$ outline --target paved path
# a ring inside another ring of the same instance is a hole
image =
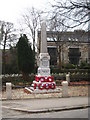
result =
[[[36,114],[38,113],[31,113],[33,114],[29,113],[23,112],[7,109],[2,108],[4,109],[3,110],[2,117],[5,118],[13,118],[12,120],[14,120],[14,118],[21,118],[25,118],[22,120],[31,120],[29,119],[25,119],[28,118],[37,118],[38,120],[44,120],[42,118],[84,118],[88,118],[88,108],[84,109],[79,109],[64,111],[52,112],[40,113]],[[38,119],[39,118],[40,118],[42,119]],[[8,119],[10,120],[12,119]],[[17,119],[19,120],[21,119]]]
[[[2,101],[2,107],[5,108],[11,109],[19,111],[28,112],[34,113],[35,111],[35,113],[40,112],[46,112],[55,111],[66,110],[70,109],[83,108],[89,106],[88,103],[88,97],[71,97],[67,98],[57,98],[41,99],[35,99],[19,100],[8,100]]]

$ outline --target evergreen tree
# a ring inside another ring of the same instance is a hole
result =
[[[23,78],[24,79],[28,81],[29,73],[32,73],[34,68],[34,61],[33,56],[33,52],[30,45],[29,46],[28,40],[26,35],[25,34],[23,35],[19,38],[19,40],[17,44],[17,49],[18,59],[18,63],[19,71],[22,72]]]

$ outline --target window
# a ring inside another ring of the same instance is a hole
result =
[[[57,65],[57,48],[48,48],[48,52],[50,56],[50,65]]]
[[[79,50],[79,48],[69,48],[69,53],[68,54],[69,58],[69,62],[72,64],[78,65],[79,63],[79,61],[81,54]]]

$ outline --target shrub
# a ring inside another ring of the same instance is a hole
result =
[[[82,69],[90,69],[90,63],[88,63],[85,61],[81,61],[79,68]]]
[[[24,80],[28,81],[29,79],[29,73],[33,73],[32,72],[34,69],[34,63],[33,52],[31,48],[31,45],[29,45],[28,39],[26,35],[25,34],[23,35],[19,38],[19,40],[17,44],[17,49],[18,59],[18,63],[19,71],[22,72],[22,73]]]
[[[62,67],[62,68],[67,69],[75,69],[77,66],[73,64],[69,63],[65,63],[67,64],[63,64]]]
[[[14,74],[10,75],[6,75],[2,76],[2,85],[6,85],[6,82],[10,82],[15,85],[15,86],[20,85],[21,82],[23,86],[24,86],[28,83],[29,87],[30,85],[35,78],[35,75],[34,74],[30,74],[29,77],[29,81],[28,82],[25,80],[23,78],[21,74],[17,75],[19,74]]]

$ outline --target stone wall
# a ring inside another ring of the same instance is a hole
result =
[[[89,58],[88,51],[89,53],[88,49],[89,51],[88,44],[89,43],[80,43],[79,45],[74,43],[72,44],[73,43],[68,44],[68,42],[66,43],[62,46],[61,59],[61,61],[65,62],[63,63],[68,63],[69,61],[69,55],[68,57],[69,48],[79,48],[81,54],[79,63],[82,61],[87,61],[85,60],[90,61],[88,60]]]
[[[69,58],[68,54],[69,52],[69,48],[79,48],[79,50],[81,54],[79,61],[79,63],[82,61],[86,61],[86,59],[89,63],[90,61],[90,43],[88,39],[88,32],[86,32],[82,30],[76,30],[73,32],[60,32],[59,35],[60,37],[58,42],[54,42],[54,39],[52,39],[56,37],[57,39],[57,33],[55,32],[48,31],[47,33],[47,37],[48,38],[50,38],[49,42],[48,39],[47,40],[47,46],[50,47],[56,47],[58,50],[58,46],[62,47],[61,48],[61,52],[60,54],[61,58],[61,62],[65,63],[69,63]],[[38,57],[40,49],[40,30],[38,33],[38,46],[39,50],[37,52],[37,60],[38,62]],[[57,65],[58,63],[58,55],[57,57]]]
[[[86,43],[81,43],[80,47],[81,55],[80,59],[81,61],[85,61],[88,60],[89,56],[88,55],[89,50],[88,52],[88,44]]]

